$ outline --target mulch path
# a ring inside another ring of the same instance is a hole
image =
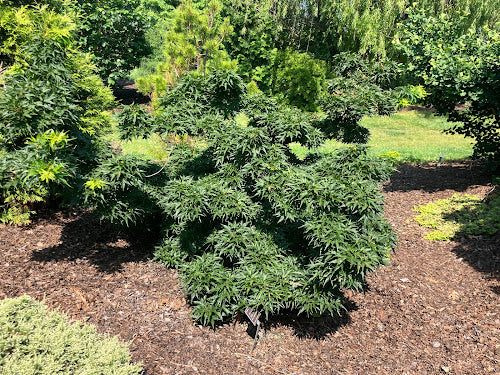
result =
[[[0,225],[0,298],[19,296],[25,293],[67,313],[72,319],[80,319],[96,325],[102,331],[132,341],[133,360],[143,362],[147,374],[482,374],[500,373],[500,237],[475,237],[456,242],[432,242],[421,238],[426,230],[411,220],[414,206],[450,196],[457,191],[484,195],[491,187],[483,175],[463,164],[445,164],[438,168],[433,165],[403,166],[384,187],[386,198],[386,213],[399,237],[399,244],[392,257],[390,266],[380,268],[369,276],[366,291],[349,294],[349,308],[342,316],[333,318],[276,318],[268,322],[265,334],[251,355],[253,327],[244,320],[213,329],[198,326],[190,319],[190,308],[179,285],[176,272],[149,261],[152,247],[148,232],[142,235],[143,240],[130,243],[88,213],[56,212],[37,219],[30,227],[22,228]]]

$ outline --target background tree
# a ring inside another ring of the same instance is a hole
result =
[[[232,31],[228,18],[220,18],[221,4],[213,0],[201,11],[196,8],[191,1],[184,1],[174,12],[170,26],[162,45],[162,61],[157,64],[154,74],[137,78],[137,83],[140,90],[151,95],[156,98],[163,94],[188,72],[195,71],[203,75],[207,70],[234,66],[224,48],[223,41]]]
[[[112,85],[118,80],[128,78],[131,70],[137,65],[139,60],[151,53],[151,48],[146,39],[146,33],[152,25],[151,19],[137,8],[141,5],[141,0],[102,0],[92,1],[76,0],[76,10],[80,12],[77,43],[83,51],[92,53],[93,61],[99,69],[100,77]]]
[[[464,25],[469,23],[468,17],[429,17],[421,13],[413,13],[402,27],[399,46],[408,59],[408,69],[420,83],[424,84],[429,94],[428,101],[441,113],[449,114],[449,120],[455,122],[448,132],[463,134],[475,139],[474,152],[476,157],[487,159],[492,169],[498,173],[500,158],[500,78],[500,33],[485,27],[478,32],[475,28],[470,28],[466,33],[462,33]]]

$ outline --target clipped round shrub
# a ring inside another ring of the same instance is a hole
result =
[[[98,334],[95,327],[80,322],[70,323],[67,317],[58,312],[50,311],[42,304],[27,296],[17,298],[0,300],[0,372],[5,375],[37,374],[42,375],[63,374],[72,375],[101,374],[137,375],[142,373],[141,364],[130,364],[130,355],[127,344],[121,343],[117,337],[104,337]]]

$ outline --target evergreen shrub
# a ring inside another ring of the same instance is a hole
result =
[[[154,130],[160,133],[172,133],[196,135],[205,134],[214,130],[227,118],[232,116],[242,108],[247,88],[239,75],[230,70],[219,71],[215,70],[205,75],[194,73],[186,75],[175,88],[155,101],[156,124]]]
[[[206,147],[193,148],[188,141],[175,144],[165,165],[156,167],[156,172],[146,171],[147,166],[139,166],[137,160],[116,157],[103,163],[87,182],[88,204],[96,206],[103,217],[116,221],[122,216],[128,219],[127,225],[144,222],[149,216],[162,223],[164,237],[155,254],[156,260],[178,269],[186,291],[192,303],[194,319],[204,324],[214,325],[227,319],[249,306],[262,312],[267,316],[288,310],[309,315],[339,312],[343,307],[343,290],[361,288],[366,273],[387,262],[395,239],[394,234],[382,216],[383,200],[378,184],[390,177],[393,167],[387,159],[368,156],[363,146],[352,146],[330,155],[313,154],[301,161],[290,151],[289,142],[299,142],[313,148],[322,144],[326,136],[316,126],[315,115],[282,105],[262,94],[245,97],[239,88],[237,96],[225,89],[221,100],[216,89],[205,90],[207,77],[188,76],[171,92],[157,101],[157,132],[184,131],[186,135],[204,135]],[[227,103],[226,95],[236,103],[228,113],[217,109],[216,103]],[[189,106],[194,110],[187,116],[168,110],[176,105]],[[238,108],[247,121],[234,121]],[[212,126],[204,128],[202,124],[209,114]],[[162,122],[164,114],[169,113],[169,122]]]
[[[97,333],[95,327],[78,322],[70,323],[67,317],[57,312],[51,312],[42,304],[27,296],[15,298],[10,298],[0,301],[0,372],[5,375],[11,375],[38,374],[42,375],[57,374],[77,375],[104,374],[137,375],[142,373],[141,364],[130,364],[130,354],[127,344],[122,343],[115,337],[103,337]]]
[[[10,56],[13,62],[6,70],[3,76],[3,84],[0,90],[0,121],[1,127],[0,150],[4,151],[0,158],[0,220],[22,224],[29,222],[29,216],[37,202],[63,197],[72,200],[76,195],[70,190],[77,189],[81,182],[81,177],[97,165],[98,156],[105,148],[99,137],[110,125],[111,116],[108,110],[114,105],[113,95],[95,73],[96,69],[91,63],[89,55],[83,55],[73,48],[72,35],[74,25],[69,17],[43,7],[37,8],[8,9],[0,15],[13,22],[9,24],[8,37],[1,49]],[[14,49],[9,48],[12,39],[21,43]],[[24,25],[33,33],[28,36],[20,25]]]
[[[119,134],[120,132],[120,138],[124,140],[129,140],[135,137],[145,137],[151,132],[151,128],[153,125],[153,117],[144,106],[133,104],[127,106],[123,106],[117,115]]]

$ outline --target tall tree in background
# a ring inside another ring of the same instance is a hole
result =
[[[500,33],[485,27],[479,33],[473,27],[463,34],[462,29],[468,22],[467,17],[430,17],[420,12],[412,14],[402,28],[398,46],[408,58],[408,69],[419,83],[423,83],[430,94],[428,100],[440,113],[449,114],[449,120],[455,122],[449,132],[461,134],[475,139],[474,156],[486,159],[491,169],[496,173],[500,174],[500,60]]]
[[[233,30],[227,18],[220,17],[221,5],[218,1],[213,0],[201,11],[194,6],[189,0],[182,3],[174,12],[170,28],[166,34],[161,48],[162,56],[162,61],[157,64],[154,74],[138,78],[137,83],[140,90],[155,97],[159,97],[171,87],[184,75],[188,72],[196,71],[203,74],[209,69],[231,66],[231,62],[224,48],[223,41]]]
[[[453,18],[464,12],[468,13],[467,21],[463,26],[462,33],[471,27],[478,28],[487,25],[492,28],[498,27],[499,17],[498,0],[459,0],[455,1],[443,0],[438,1],[432,0],[422,0],[414,2],[410,0],[315,0],[318,5],[320,24],[324,33],[323,36],[333,48],[330,52],[334,53],[344,51],[358,52],[368,57],[386,57],[394,54],[395,50],[392,45],[393,38],[398,29],[398,23],[406,19],[410,8],[423,11],[427,16],[436,16],[442,14],[446,14]]]

